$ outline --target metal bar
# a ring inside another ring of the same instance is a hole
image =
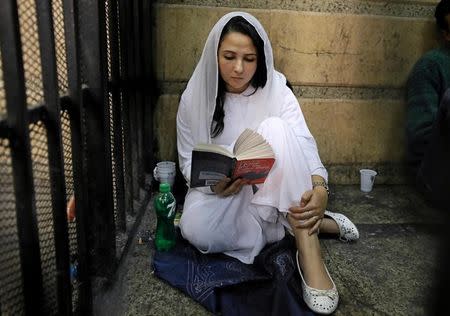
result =
[[[129,107],[126,114],[128,117],[128,122],[131,127],[131,122],[133,122],[133,128],[128,128],[128,134],[129,150],[131,161],[131,178],[133,191],[132,192],[132,198],[138,200],[138,193],[139,189],[138,180],[138,169],[137,146],[137,133],[138,127],[136,126],[137,114],[136,116],[137,98],[136,89],[128,90],[129,104],[128,102]],[[132,35],[126,37],[127,51],[127,74],[128,80],[132,81],[136,80],[136,65],[135,67],[136,57],[134,39],[136,33],[134,21],[134,8],[136,0],[132,0],[127,2],[125,14],[126,14],[126,27],[127,33]],[[135,211],[133,207],[133,215]]]
[[[39,104],[41,105],[34,106],[30,108],[31,107],[28,107],[27,112],[27,116],[28,124],[35,124],[46,119],[47,111],[45,104]],[[4,119],[0,120],[0,126],[4,125],[6,128],[8,125],[7,118],[5,117]]]
[[[47,115],[47,109],[45,104],[40,104],[38,105],[32,106],[28,106],[27,111],[27,119],[29,124],[35,124],[46,119]],[[6,125],[6,117],[4,120],[0,121],[1,122],[5,122]]]
[[[122,143],[122,127],[121,123],[122,119],[120,97],[120,91],[117,84],[113,84],[111,90],[112,94],[113,110],[114,150],[115,171],[116,181],[117,217],[116,228],[122,231],[126,231],[126,220],[124,194],[123,152]],[[110,0],[109,13],[110,46],[111,66],[111,82],[117,83],[120,79],[120,71],[119,67],[120,59],[120,55],[118,40],[118,33],[117,0]]]
[[[33,176],[31,158],[29,132],[26,111],[25,83],[17,6],[16,0],[2,0],[0,4],[0,44],[7,111],[8,115],[7,122],[13,133],[10,140],[17,218],[17,224],[20,252],[25,310],[25,315],[37,315],[42,314],[42,297],[43,289],[38,231],[34,199]]]
[[[69,111],[71,107],[70,105],[71,103],[71,98],[68,96],[60,96],[60,106],[62,111]]]
[[[54,234],[56,269],[56,275],[58,315],[71,315],[72,311],[70,277],[69,273],[70,265],[70,257],[67,220],[65,203],[66,199],[65,195],[64,166],[62,152],[61,127],[56,59],[52,10],[52,5],[50,0],[36,0],[37,17],[43,80],[44,96],[47,112],[47,117],[45,121],[47,129],[48,151],[49,166],[52,201]]]
[[[109,106],[104,106],[108,101],[108,93],[107,89],[108,75],[107,47],[108,43],[106,26],[107,14],[105,3],[104,1],[99,1],[99,8],[97,16],[97,23],[99,30],[99,63],[102,67],[102,83],[104,103],[100,109],[103,110],[103,116],[104,132],[103,137],[105,161],[104,167],[105,167],[104,173],[105,191],[104,191],[106,202],[104,205],[100,205],[97,220],[97,226],[104,230],[104,237],[103,242],[100,246],[100,251],[106,249],[106,253],[102,256],[100,270],[101,274],[105,271],[107,276],[111,279],[117,266],[118,261],[116,257],[116,230],[114,212],[113,175],[111,145],[111,127],[110,110]]]
[[[88,195],[84,165],[85,159],[83,152],[83,143],[85,143],[85,136],[82,130],[82,119],[84,111],[81,95],[81,88],[79,42],[78,11],[77,0],[64,0],[63,2],[65,37],[67,64],[69,101],[68,106],[68,111],[70,119],[72,154],[72,161],[74,184],[74,192],[76,203],[77,246],[78,250],[78,303],[75,308],[78,314],[83,315],[91,315],[93,310],[92,287],[89,275],[89,258],[87,225],[88,207]]]
[[[144,151],[144,169],[145,173],[151,173],[154,165],[153,144],[153,105],[155,101],[156,85],[153,79],[153,60],[152,37],[152,23],[153,19],[152,12],[152,5],[151,1],[144,1],[142,11],[143,32],[142,36],[143,50],[143,56],[145,56],[143,68],[144,73],[143,76],[143,84],[147,88],[143,90],[144,94],[144,138],[145,142],[143,147]]]
[[[0,138],[7,139],[11,138],[12,134],[11,128],[8,125],[6,119],[5,121],[1,120],[3,121],[0,121]]]
[[[133,139],[135,144],[134,153],[134,163],[136,167],[134,170],[133,178],[135,181],[135,197],[138,201],[140,198],[140,188],[143,187],[144,182],[143,161],[143,94],[142,89],[135,89],[135,95],[136,101],[133,113],[134,115],[134,123],[135,127],[133,130],[135,134]],[[134,0],[133,13],[133,19],[134,29],[133,36],[135,67],[135,75],[136,80],[141,81],[143,80],[143,71],[142,67],[143,55],[141,44],[142,40],[141,36],[142,32],[142,17],[141,0]]]
[[[131,154],[132,148],[130,138],[130,106],[134,101],[133,95],[126,85],[125,87],[121,89],[122,97],[122,115],[123,137],[124,159],[125,172],[124,176],[125,198],[125,208],[130,214],[134,214],[132,171],[133,167]],[[119,21],[120,31],[119,35],[120,39],[120,54],[121,58],[120,62],[121,66],[121,82],[128,82],[130,79],[128,68],[132,68],[132,45],[131,47],[128,34],[132,31],[128,25],[129,21],[128,13],[129,1],[127,0],[119,0]]]
[[[148,203],[150,202],[152,195],[150,191],[146,191],[148,192],[145,192],[144,196],[137,211],[136,217],[134,222],[132,226],[129,230],[128,236],[131,237],[135,236],[140,225],[142,218],[146,211]],[[134,240],[134,238],[127,238],[127,241],[121,254],[119,261],[119,265],[123,265],[122,264],[125,260]]]
[[[92,251],[91,272],[97,276],[111,277],[116,267],[116,248],[112,177],[109,109],[106,96],[107,66],[105,6],[103,1],[81,0],[79,4],[79,12],[83,12],[79,16],[81,58],[84,66],[84,79],[87,87],[83,91],[86,119],[87,172],[90,214],[89,221],[89,240]]]
[[[47,110],[45,105],[43,104],[39,104],[41,105],[33,106],[32,108],[28,108],[27,118],[28,120],[28,124],[35,124],[41,121],[45,120],[47,114]]]

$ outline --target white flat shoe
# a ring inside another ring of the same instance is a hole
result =
[[[348,242],[349,241],[353,241],[359,239],[359,233],[357,228],[345,215],[338,213],[336,213],[325,210],[325,216],[328,216],[336,222],[339,228],[340,234],[339,239],[342,241]]]
[[[302,286],[303,298],[308,307],[314,312],[320,314],[324,315],[328,315],[332,313],[336,310],[339,301],[339,297],[336,286],[329,273],[325,265],[326,271],[333,285],[332,289],[326,290],[322,290],[313,288],[307,285],[303,277],[300,266],[298,256],[298,250],[296,254],[297,267],[302,280]]]

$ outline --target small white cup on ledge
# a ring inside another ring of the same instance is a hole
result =
[[[372,191],[375,178],[377,174],[377,172],[373,170],[369,169],[361,169],[360,172],[360,190],[363,192],[367,193]]]

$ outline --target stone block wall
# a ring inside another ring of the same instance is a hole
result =
[[[154,124],[157,147],[157,159],[177,160],[176,147],[175,120],[179,98],[202,52],[204,42],[211,28],[220,17],[230,11],[246,11],[256,16],[264,26],[270,37],[275,56],[275,67],[284,74],[293,85],[309,127],[316,139],[322,161],[328,169],[330,183],[358,183],[360,167],[374,168],[379,172],[378,183],[404,183],[404,135],[405,115],[404,86],[412,66],[423,53],[437,45],[433,14],[437,1],[427,0],[392,1],[336,0],[319,1],[315,0],[239,1],[182,0],[176,1],[157,1],[154,8],[155,19],[154,38],[156,74],[161,92],[155,109]]]

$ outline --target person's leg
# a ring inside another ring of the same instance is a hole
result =
[[[183,237],[202,252],[207,253],[215,253],[228,251],[236,248],[238,240],[237,228],[234,224],[243,206],[243,202],[240,196],[231,196],[228,198],[221,198],[214,195],[205,194],[197,190],[190,190],[186,197],[180,222],[180,229]],[[246,193],[242,191],[242,196]]]
[[[284,236],[284,228],[279,222],[271,223],[260,220],[256,210],[250,203],[253,194],[251,186],[244,186],[239,193],[228,197],[220,197],[216,195],[206,194],[194,189],[190,190],[186,197],[180,223],[181,235],[200,251],[204,253],[222,253],[235,258],[247,264],[253,263],[254,258],[268,242],[281,240]],[[267,241],[266,234],[270,235],[272,239]]]
[[[303,193],[312,188],[311,176],[306,158],[293,130],[288,125],[288,124],[279,118],[268,118],[260,126],[258,131],[272,147],[276,160],[274,166],[264,184],[260,186],[258,191],[253,199],[252,203],[263,205],[269,205],[281,212],[286,214],[291,206],[298,205]],[[333,285],[332,281],[326,272],[321,253],[319,240],[317,234],[309,235],[307,229],[302,229],[294,228],[292,219],[287,215],[287,223],[284,216],[280,216],[279,219],[292,228],[296,240],[296,244],[299,255],[299,261],[306,283],[311,287],[318,289],[331,289]],[[268,214],[261,214],[261,217],[269,218]]]
[[[293,230],[296,242],[301,269],[302,269],[306,284],[311,287],[324,290],[333,288],[333,284],[326,271],[321,252],[319,239],[317,234],[308,235],[308,229],[294,228],[294,220],[288,214],[288,220]]]
[[[436,120],[433,125],[432,137],[426,153],[418,170],[416,179],[419,190],[423,192],[426,198],[435,206],[439,208],[449,208],[450,200],[450,89],[447,90],[443,97],[438,111]]]

